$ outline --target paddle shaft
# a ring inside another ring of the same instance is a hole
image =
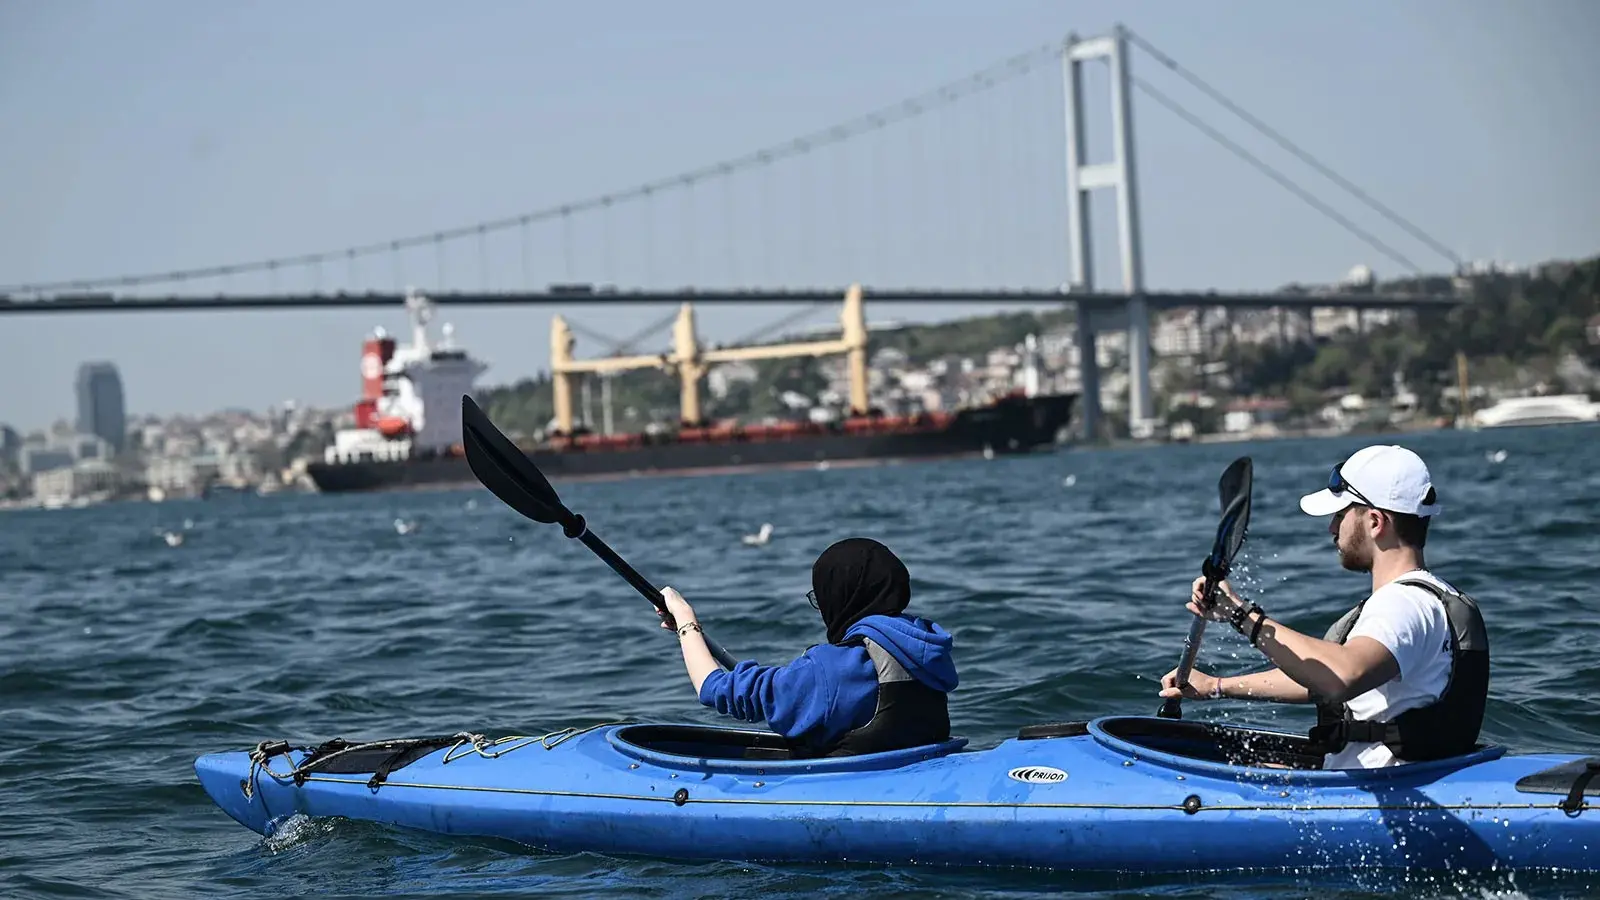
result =
[[[482,484],[500,500],[528,519],[544,524],[559,524],[568,537],[576,537],[655,606],[663,615],[667,623],[677,627],[660,592],[599,538],[591,533],[583,519],[565,506],[537,465],[502,433],[469,395],[462,395],[463,442],[469,467]],[[702,632],[708,650],[719,665],[731,670],[738,660]]]
[[[1212,551],[1202,566],[1203,582],[1199,605],[1203,612],[1209,612],[1215,603],[1220,583],[1228,574],[1234,556],[1242,546],[1248,524],[1253,465],[1248,457],[1241,457],[1228,467],[1219,483],[1222,513]],[[1179,666],[1175,671],[1174,685],[1180,692],[1178,696],[1166,698],[1157,713],[1158,717],[1181,719],[1181,689],[1186,686],[1194,665],[1206,626],[1204,615],[1195,617],[1191,625]]]
[[[1175,674],[1175,685],[1180,688],[1186,686],[1188,677],[1194,666],[1207,624],[1207,619],[1196,615],[1185,641],[1184,651]],[[1166,698],[1158,715],[1167,718],[1180,718],[1181,696]],[[1203,610],[1209,610],[1215,602],[1215,595],[1218,588],[1217,581],[1208,577],[1203,589],[1201,604]]]
[[[617,554],[599,537],[586,528],[578,539],[664,614],[669,624],[675,624],[660,591]],[[732,670],[738,661],[702,630],[701,635],[714,659],[725,669]]]

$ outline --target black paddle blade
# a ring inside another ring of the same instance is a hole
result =
[[[462,395],[463,444],[469,466],[479,481],[499,499],[524,516],[537,522],[561,525],[567,537],[578,539],[663,613],[668,612],[661,592],[645,579],[596,535],[588,531],[584,520],[565,507],[545,476],[488,418],[470,396]],[[733,669],[738,660],[702,631],[702,636],[712,657],[725,669]]]
[[[1251,457],[1242,457],[1231,463],[1219,480],[1219,496],[1221,515],[1212,553],[1212,563],[1226,569],[1240,550],[1247,534],[1250,513],[1253,481],[1253,463]]]
[[[538,469],[490,420],[470,396],[462,395],[462,425],[464,450],[470,469],[482,484],[503,502],[524,516],[537,522],[566,524],[574,516],[563,504],[548,481]]]

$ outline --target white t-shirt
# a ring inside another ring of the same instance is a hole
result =
[[[1397,583],[1401,580],[1425,580],[1453,593],[1455,589],[1426,570],[1412,570],[1372,593],[1345,642],[1360,636],[1371,638],[1387,648],[1399,664],[1400,676],[1350,700],[1347,706],[1356,720],[1389,721],[1405,711],[1431,703],[1441,696],[1448,684],[1451,667],[1451,630],[1443,601],[1424,588]],[[1400,764],[1385,743],[1349,743],[1340,752],[1326,755],[1323,769],[1372,768]]]

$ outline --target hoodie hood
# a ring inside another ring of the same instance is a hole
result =
[[[908,615],[872,615],[861,619],[847,630],[845,638],[860,636],[870,639],[884,648],[919,682],[932,689],[948,692],[958,687],[958,677],[953,658],[953,636],[936,623],[926,618]]]

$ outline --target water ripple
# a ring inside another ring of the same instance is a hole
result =
[[[1441,896],[1593,896],[1594,884],[1518,877],[1514,885],[1345,872],[1259,878],[1201,872],[1179,878],[675,862],[537,853],[504,842],[450,839],[350,822],[304,821],[266,841],[231,823],[201,793],[191,769],[196,754],[281,737],[303,742],[458,730],[527,734],[626,718],[719,721],[695,703],[676,650],[649,606],[599,561],[554,530],[521,520],[481,491],[350,497],[267,497],[0,515],[0,786],[0,895],[58,897],[523,894],[558,896],[1036,896],[1067,891],[1096,897]],[[831,541],[857,533],[885,540],[912,569],[915,607],[954,632],[962,685],[951,698],[957,729],[981,748],[1014,735],[1021,725],[1156,709],[1156,679],[1176,663],[1189,622],[1181,604],[1215,527],[1215,477],[1240,452],[1256,457],[1254,521],[1235,579],[1256,600],[1291,625],[1317,634],[1361,596],[1365,578],[1338,569],[1323,524],[1298,513],[1297,496],[1320,485],[1329,465],[1370,440],[1347,439],[1072,452],[1020,459],[569,485],[562,497],[651,580],[683,590],[717,639],[740,655],[785,662],[822,636],[805,596],[812,561]],[[1430,535],[1429,563],[1481,600],[1496,654],[1485,735],[1516,750],[1597,751],[1600,735],[1600,428],[1571,428],[1407,436],[1432,465],[1447,508]],[[1298,728],[1309,723],[1308,709],[1196,703],[1189,715]],[[1208,630],[1200,665],[1230,674],[1260,667],[1260,657],[1229,629]],[[772,522],[772,543],[748,548],[739,539]],[[169,548],[157,535],[187,521],[187,541]],[[395,534],[395,517],[419,521],[415,534]],[[1502,447],[1510,454],[1496,466],[1484,454]]]

